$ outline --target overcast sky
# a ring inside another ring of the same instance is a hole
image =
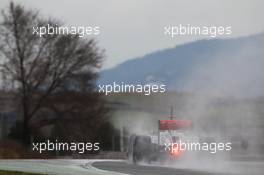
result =
[[[100,36],[96,38],[100,47],[106,49],[106,60],[103,68],[108,68],[131,58],[142,56],[153,51],[159,50],[195,40],[200,39],[200,37],[194,36],[183,36],[170,39],[163,34],[165,25],[192,24],[190,25],[209,26],[232,26],[232,37],[236,37],[258,33],[264,31],[263,12],[264,0],[247,0],[243,1],[239,0],[170,0],[37,0],[15,0],[15,2],[20,2],[27,7],[32,8],[39,9],[44,16],[48,16],[55,17],[62,20],[68,25],[73,25],[84,26],[95,25],[100,26],[101,30]],[[0,7],[2,9],[8,5],[9,0],[1,0]]]

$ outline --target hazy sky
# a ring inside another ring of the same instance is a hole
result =
[[[264,31],[263,13],[264,1],[260,0],[191,0],[113,0],[29,0],[15,0],[15,2],[20,2],[27,7],[39,9],[44,16],[48,16],[55,17],[62,20],[68,25],[77,25],[81,26],[98,25],[101,29],[101,34],[97,38],[99,46],[106,50],[106,60],[103,68],[109,68],[128,59],[144,55],[153,51],[159,50],[181,44],[190,41],[200,39],[196,36],[178,36],[172,39],[164,36],[164,25],[170,25],[187,24],[203,26],[213,25],[232,26],[232,37],[236,37],[244,35],[248,35]],[[9,0],[1,0],[0,8],[2,9],[8,5]]]

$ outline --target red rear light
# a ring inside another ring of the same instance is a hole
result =
[[[174,156],[179,156],[181,153],[181,151],[176,143],[176,145],[173,144],[171,147],[170,153]]]

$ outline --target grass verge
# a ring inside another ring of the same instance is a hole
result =
[[[0,175],[41,175],[39,174],[28,173],[22,172],[10,171],[6,171],[0,170]]]

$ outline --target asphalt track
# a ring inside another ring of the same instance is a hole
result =
[[[156,166],[151,166],[137,165],[131,164],[124,162],[112,162],[108,161],[106,162],[95,162],[91,165],[94,166],[96,168],[104,170],[122,173],[132,175],[219,175],[218,173],[216,174],[209,173],[183,169],[178,169],[166,167]]]
[[[8,160],[2,159],[0,162],[0,170],[26,172],[46,174],[55,175],[122,175],[126,174],[135,175],[263,175],[264,169],[264,161],[223,161],[219,162],[213,161],[207,161],[205,165],[202,161],[196,161],[194,165],[190,160],[184,164],[177,162],[177,164],[169,164],[169,163],[161,165],[158,163],[153,162],[149,165],[135,165],[127,163],[127,161],[123,160],[113,160],[91,159],[68,159],[34,160]]]

